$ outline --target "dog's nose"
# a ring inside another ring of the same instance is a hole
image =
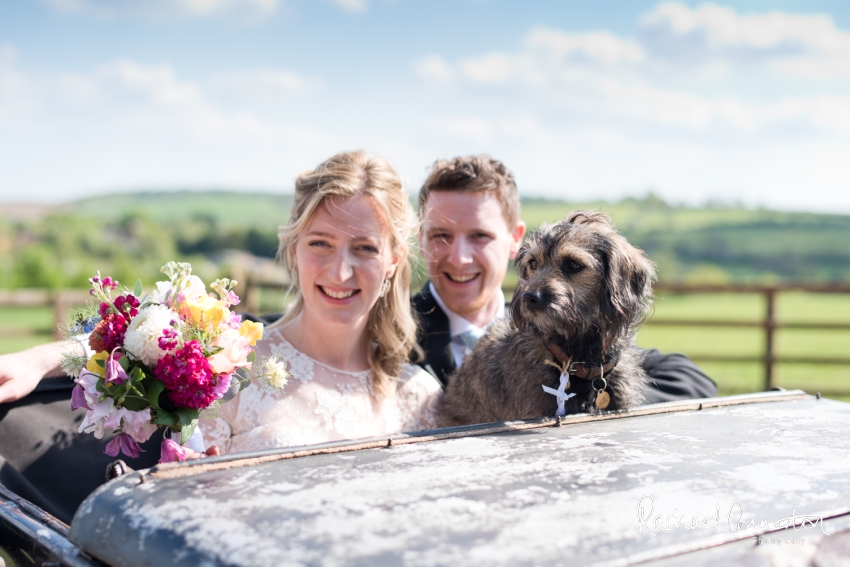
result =
[[[537,291],[527,291],[522,294],[523,302],[530,308],[535,308],[539,306],[542,300],[541,292]]]

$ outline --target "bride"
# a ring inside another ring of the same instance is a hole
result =
[[[420,367],[406,363],[416,346],[416,324],[410,309],[408,252],[414,224],[410,202],[396,173],[384,159],[359,152],[339,153],[297,179],[291,221],[279,230],[279,255],[288,270],[295,290],[295,303],[281,321],[267,328],[257,347],[257,357],[278,356],[285,364],[290,375],[283,390],[255,381],[228,403],[222,404],[217,418],[200,420],[205,444],[217,446],[222,453],[308,444],[434,428],[433,406],[440,393],[440,384]]]

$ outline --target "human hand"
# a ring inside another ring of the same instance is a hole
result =
[[[220,451],[217,446],[214,445],[210,447],[203,453],[184,447],[186,455],[186,460],[191,460],[203,458],[210,456],[220,456]]]
[[[58,342],[50,345],[43,345],[15,353],[0,355],[0,403],[6,403],[15,401],[24,397],[33,391],[44,376],[59,365],[61,358],[61,350],[57,348]]]

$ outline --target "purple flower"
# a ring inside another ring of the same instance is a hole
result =
[[[242,316],[234,312],[232,312],[230,317],[229,326],[234,329],[239,329],[241,325],[242,321]]]
[[[113,290],[117,288],[118,282],[117,280],[114,280],[110,277],[105,277],[102,281],[102,285],[109,288]]]
[[[130,434],[122,433],[122,434],[116,435],[107,445],[104,453],[112,457],[116,457],[118,455],[119,451],[124,453],[127,457],[135,458],[139,456],[140,452],[144,452]]]
[[[165,463],[177,461],[186,461],[186,449],[173,440],[169,438],[163,441],[161,445],[161,455],[160,462]]]
[[[226,302],[230,305],[236,305],[240,303],[240,300],[238,296],[232,291],[228,291],[226,298],[224,298]]]
[[[72,391],[71,406],[72,412],[80,408],[85,408],[88,410],[92,409],[87,402],[83,388],[79,384],[74,387]]]
[[[115,355],[108,357],[106,365],[106,376],[105,380],[107,383],[122,384],[127,381],[129,377],[119,363]],[[119,356],[121,354],[115,353]]]

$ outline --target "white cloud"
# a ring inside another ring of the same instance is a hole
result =
[[[485,93],[477,91],[478,95],[525,96],[525,104],[537,107],[541,113],[566,113],[578,120],[628,120],[649,126],[676,127],[695,132],[726,129],[731,134],[764,131],[771,128],[791,127],[846,134],[849,97],[834,93],[827,97],[799,93],[783,98],[781,89],[771,93],[767,100],[740,96],[730,75],[741,70],[734,59],[708,61],[698,74],[676,73],[679,80],[673,87],[667,79],[671,72],[659,72],[658,60],[664,53],[652,52],[639,43],[607,32],[573,33],[537,27],[526,34],[524,47],[513,53],[493,52],[449,62],[435,53],[415,63],[415,71],[420,78],[433,82],[453,82],[462,87],[488,86],[496,89]],[[839,30],[824,16],[795,16],[778,13],[740,16],[730,9],[709,5],[693,10],[681,4],[667,3],[659,6],[641,19],[642,25],[668,28],[681,36],[701,29],[717,45],[747,44],[748,48],[773,48],[793,40],[809,49],[840,53],[849,35]],[[767,64],[789,66],[803,61],[799,55],[779,50]],[[850,50],[841,63],[850,68]],[[707,93],[702,87],[707,82],[715,87]],[[824,60],[824,65],[837,69],[830,61]]]
[[[344,10],[355,13],[365,12],[368,8],[368,2],[365,0],[332,0],[334,4]]]
[[[850,76],[850,33],[838,29],[829,16],[790,14],[776,11],[764,14],[738,14],[734,9],[707,3],[695,9],[679,3],[669,2],[661,4],[643,16],[642,23],[647,33],[670,34],[681,42],[704,40],[703,48],[710,54],[734,58],[738,56],[751,57],[754,53],[770,59],[775,69],[791,76],[815,78],[838,78]],[[669,47],[675,50],[675,42]]]
[[[216,88],[226,92],[249,98],[278,99],[276,98],[306,93],[320,88],[320,81],[289,70],[264,68],[255,70],[220,73],[212,77],[211,84]]]
[[[422,58],[415,62],[414,67],[414,73],[422,79],[438,82],[445,82],[451,80],[453,75],[452,69],[446,61],[439,55],[435,54],[431,54]]]
[[[609,32],[573,33],[567,33],[548,28],[538,28],[531,31],[526,38],[527,47],[543,49],[558,57],[582,57],[588,60],[612,64],[623,62],[635,62],[643,60],[645,56],[643,48],[638,44],[632,41],[622,39]]]
[[[264,19],[277,11],[281,5],[281,0],[104,0],[41,0],[60,12],[89,14],[102,19],[135,18],[165,21],[225,16],[234,17],[242,21],[255,21]]]

